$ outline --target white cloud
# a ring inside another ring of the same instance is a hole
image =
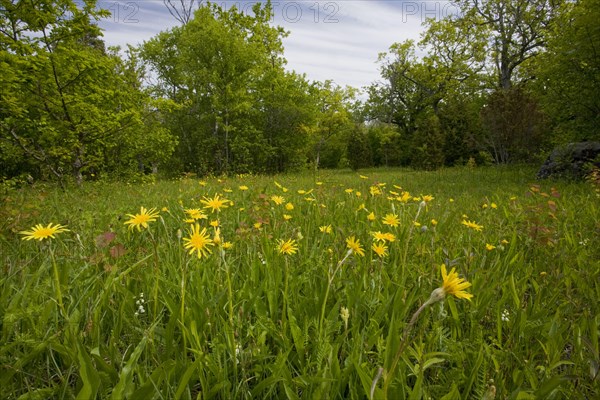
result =
[[[328,1],[315,0],[305,1],[273,0],[274,24],[282,26],[291,33],[284,41],[287,69],[306,74],[309,79],[322,81],[329,79],[341,85],[349,85],[359,88],[370,84],[379,78],[377,61],[378,54],[387,50],[391,44],[409,39],[418,40],[422,21],[426,17],[438,17],[449,12],[449,2],[417,1],[346,0]],[[178,24],[161,0],[123,1],[101,0],[98,5],[109,10],[114,14],[99,24],[105,30],[104,37],[108,45],[139,44],[160,32]],[[248,10],[257,1],[214,1],[223,6],[237,5],[242,10]]]

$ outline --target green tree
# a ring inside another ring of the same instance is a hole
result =
[[[85,174],[108,172],[129,163],[128,159],[115,159],[109,155],[114,149],[131,147],[136,133],[144,129],[144,111],[150,99],[141,91],[138,71],[121,59],[115,51],[107,51],[101,39],[101,33],[95,22],[108,13],[98,9],[94,0],[77,3],[68,0],[54,1],[45,0],[27,1],[2,1],[3,11],[0,15],[0,61],[3,71],[0,82],[4,89],[0,94],[0,139],[3,143],[1,159],[10,161],[11,157],[3,152],[18,149],[19,158],[28,158],[27,162],[17,161],[19,166],[30,168],[27,172],[37,177],[44,177],[48,171],[62,182],[69,171],[77,182],[81,183]],[[151,142],[145,138],[145,144],[151,146]]]
[[[356,92],[353,88],[348,87],[344,88],[334,84],[330,79],[322,83],[316,83],[314,87],[314,95],[316,99],[317,108],[314,123],[310,125],[306,124],[302,126],[310,139],[310,158],[316,170],[323,164],[326,168],[336,168],[345,151],[346,137],[353,127],[353,117],[350,104],[355,100]]]
[[[600,0],[581,0],[563,4],[556,22],[546,32],[547,50],[536,59],[532,70],[536,77],[535,87],[544,110],[554,128],[553,144],[587,140],[600,140],[600,59]]]
[[[282,28],[270,26],[272,11],[271,3],[257,3],[252,10],[252,15],[245,15],[234,7],[226,10],[215,4],[202,5],[185,25],[161,33],[144,44],[142,54],[159,79],[154,88],[156,96],[169,98],[177,103],[178,107],[165,121],[179,137],[178,156],[180,169],[199,173],[258,172],[287,170],[304,162],[303,151],[305,132],[299,128],[309,118],[309,87],[303,77],[285,72],[282,39],[287,34]]]
[[[532,0],[459,0],[455,2],[460,10],[460,21],[464,32],[474,29],[478,29],[477,35],[487,40],[486,50],[489,55],[489,62],[494,66],[496,78],[496,87],[506,90],[512,87],[515,81],[522,82],[532,78],[519,68],[542,51],[545,44],[544,37],[544,30],[552,21],[557,6],[562,1]]]
[[[349,133],[346,153],[346,157],[352,170],[356,170],[373,166],[373,162],[372,158],[371,149],[369,145],[369,139],[366,131],[362,125],[356,124],[354,129]]]

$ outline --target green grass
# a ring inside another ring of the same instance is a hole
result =
[[[590,399],[599,394],[600,202],[589,182],[534,181],[532,168],[450,169],[427,173],[392,169],[279,176],[194,179],[149,184],[91,183],[65,192],[45,184],[5,193],[0,210],[0,250],[3,270],[0,276],[0,398],[228,399],[240,398],[366,399],[374,383],[374,398],[403,399],[494,399],[527,399]],[[223,252],[215,246],[208,258],[191,257],[182,245],[189,234],[184,208],[201,208],[200,199],[219,193],[234,204],[198,222],[214,236],[210,221],[219,220],[222,240],[234,245]],[[403,344],[402,338],[411,317],[441,283],[440,266],[444,262],[473,284],[466,290],[474,295],[471,301],[449,297],[424,309]],[[45,241],[23,241],[20,232],[49,222],[66,225],[70,231]],[[123,224],[142,207],[158,209],[160,217],[140,232]],[[373,231],[392,232],[396,237],[383,260],[371,250]],[[298,253],[286,256],[277,252],[278,239],[296,241]],[[355,235],[366,255],[347,254],[346,239]],[[382,218],[391,212],[401,218],[399,227],[382,225]],[[460,224],[464,219],[484,226],[481,232]],[[406,203],[393,199],[405,190],[412,194]],[[425,206],[412,197],[434,196]],[[286,202],[277,206],[270,198],[282,195]],[[333,226],[330,235],[319,231],[323,225]],[[379,183],[382,195],[369,193]],[[347,324],[342,317],[342,308],[349,310]],[[371,211],[377,216],[374,222],[366,218]]]

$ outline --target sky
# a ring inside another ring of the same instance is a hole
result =
[[[421,24],[427,18],[440,18],[457,11],[449,1],[362,0],[308,1],[272,0],[274,14],[272,23],[285,28],[291,34],[283,41],[285,49],[284,55],[288,62],[287,68],[306,75],[309,80],[333,80],[337,85],[363,88],[380,79],[377,61],[378,54],[386,51],[393,43],[411,39],[418,41],[422,28]],[[170,13],[162,0],[145,0],[129,1],[99,0],[98,5],[112,12],[112,16],[100,22],[100,27],[104,29],[104,39],[108,45],[136,45],[179,23]],[[226,8],[236,5],[241,11],[249,11],[257,1],[236,1],[216,0],[212,1]],[[182,0],[173,0],[178,3]]]

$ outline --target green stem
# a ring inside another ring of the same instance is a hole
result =
[[[181,322],[182,326],[185,326],[185,293],[187,262],[182,270],[181,287],[181,304],[180,308]],[[186,336],[187,335],[183,334],[183,349],[185,355],[187,351]]]
[[[413,315],[404,331],[400,345],[389,370],[384,375],[384,388],[383,386],[384,399],[388,399],[388,389],[393,377],[395,370],[403,352],[413,327],[415,324],[419,315],[425,308],[434,303],[443,299],[444,295],[442,289],[435,289],[432,293],[427,301],[421,305],[417,311]],[[372,399],[374,390],[376,385],[376,381],[382,374],[378,374],[372,385],[371,392],[371,399]]]
[[[405,244],[404,252],[403,253],[401,267],[402,283],[404,283],[405,275],[405,270],[409,245],[411,239],[415,224],[417,221],[419,216],[422,209],[426,204],[425,202],[421,202],[418,209],[412,224],[411,224],[407,238]]]
[[[284,288],[284,292],[282,304],[282,332],[285,337],[286,331],[286,319],[287,311],[286,313],[287,307],[288,285],[289,279],[288,266],[287,257],[285,260],[285,269]]]
[[[230,329],[230,333],[231,351],[233,363],[234,373],[234,377],[238,378],[237,377],[237,368],[236,351],[235,334],[234,319],[233,298],[233,294],[231,277],[230,268],[224,258],[224,251],[220,249],[221,256],[221,260],[225,267],[227,283],[228,293],[228,309]]]
[[[153,247],[154,265],[154,271],[155,281],[153,293],[153,318],[157,318],[158,299],[159,277],[159,260],[157,250],[157,243],[150,231],[150,235]]]
[[[352,250],[348,250],[344,258],[340,261],[338,263],[335,270],[329,274],[328,280],[328,284],[326,290],[325,296],[322,304],[320,317],[319,320],[319,336],[321,336],[324,322],[324,318],[328,297],[333,280],[338,271],[347,259],[353,252]]]
[[[66,311],[63,304],[61,286],[60,282],[60,278],[58,268],[55,259],[54,252],[52,248],[50,248],[50,252],[54,278],[56,295],[59,307],[63,317],[67,317]]]

